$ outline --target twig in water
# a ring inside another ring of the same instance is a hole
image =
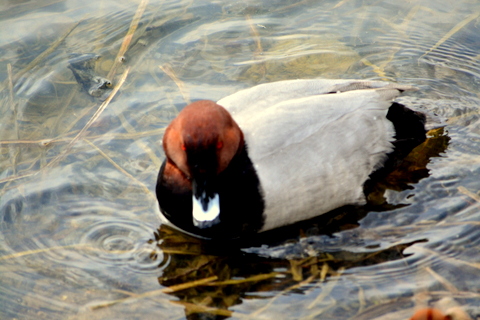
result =
[[[45,167],[51,167],[56,164],[62,159],[66,156],[77,140],[79,140],[90,127],[99,117],[106,108],[113,98],[117,93],[123,84],[127,77],[129,72],[129,68],[127,68],[120,79],[118,83],[114,88],[108,97],[99,107],[95,113],[90,119],[87,123],[79,132],[70,142],[67,146],[63,153],[59,155],[46,165]]]
[[[458,293],[459,291],[452,283],[437,273],[429,267],[426,267],[425,270],[431,275],[439,282],[448,290],[453,293]]]
[[[90,309],[93,310],[102,308],[121,303],[132,301],[135,299],[139,299],[148,297],[152,297],[160,294],[167,293],[173,293],[179,291],[204,285],[210,282],[217,280],[219,278],[216,276],[211,276],[211,277],[180,284],[161,289],[148,292],[131,297],[104,302],[96,305],[90,306]]]
[[[304,286],[310,283],[315,279],[317,275],[311,275],[310,277],[303,281],[291,286],[284,290],[280,292],[272,298],[270,300],[266,305],[249,315],[249,319],[253,319],[260,318],[259,315],[260,314],[266,310],[280,297],[291,291]]]
[[[87,247],[87,245],[85,244],[75,244],[73,245],[59,246],[32,250],[20,252],[3,256],[0,256],[0,261],[3,260],[18,258],[29,255],[35,254],[52,251],[55,250],[72,248],[76,248]]]
[[[119,65],[123,62],[123,58],[132,40],[134,34],[138,26],[138,25],[148,3],[148,0],[142,0],[139,5],[130,25],[129,29],[123,41],[119,51],[111,68],[107,76],[107,79],[111,79],[115,73]]]
[[[477,12],[470,15],[465,19],[459,23],[453,28],[443,37],[433,46],[422,55],[419,59],[427,55],[434,50],[435,50],[446,41],[456,33],[459,31],[469,23],[480,16],[480,12]]]
[[[466,188],[462,186],[460,186],[457,188],[459,192],[466,195],[470,197],[476,201],[480,203],[480,196],[477,194],[470,191]]]
[[[66,38],[79,24],[82,21],[80,21],[76,23],[68,30],[58,39],[47,49],[38,56],[33,60],[24,68],[15,75],[14,82],[16,81],[26,73],[36,66],[41,61],[55,50]]]
[[[321,292],[314,301],[313,300],[307,308],[307,309],[311,309],[317,304],[328,296],[331,292],[340,278],[345,269],[342,267],[337,270],[338,275],[336,278],[331,280],[324,285]]]
[[[189,314],[194,313],[208,313],[214,315],[229,317],[230,317],[234,316],[233,311],[205,306],[195,304],[182,301],[169,301],[172,303],[176,304],[181,305],[185,307],[185,311]]]
[[[177,86],[185,101],[188,105],[191,102],[190,99],[188,92],[186,89],[185,85],[176,75],[174,71],[171,66],[168,63],[158,67],[173,80]]]
[[[83,140],[88,143],[91,146],[98,152],[108,161],[118,170],[142,187],[146,194],[152,195],[150,191],[145,184],[144,184],[129,173],[119,165],[112,159],[99,148],[97,146],[87,139]]]
[[[12,110],[14,126],[14,136],[18,141],[19,137],[18,118],[17,105],[14,99],[13,86],[13,79],[12,66],[9,62],[7,66],[8,78],[8,82],[9,94],[10,102]],[[12,158],[12,169],[13,175],[17,175],[17,168],[18,156],[20,151],[19,148],[15,148],[13,157]],[[12,151],[11,148],[10,151]]]

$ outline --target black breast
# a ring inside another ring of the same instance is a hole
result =
[[[192,195],[191,190],[182,189],[175,186],[163,176],[165,161],[161,168],[157,183],[156,192],[162,213],[172,224],[185,231],[206,238],[236,238],[248,234],[256,233],[262,228],[264,221],[264,201],[259,180],[252,163],[248,156],[246,147],[233,158],[228,168],[219,174],[215,183],[218,187],[218,192],[220,199],[220,222],[208,228],[198,228],[194,226],[192,215]]]

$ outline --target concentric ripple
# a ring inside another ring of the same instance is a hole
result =
[[[161,252],[156,252],[155,247],[151,246],[146,243],[150,235],[151,230],[143,224],[141,224],[134,220],[110,220],[98,221],[94,223],[84,232],[78,243],[85,245],[84,254],[96,264],[119,265],[127,265],[131,268],[138,271],[145,271],[157,269],[157,262],[147,257],[153,254],[161,255]]]

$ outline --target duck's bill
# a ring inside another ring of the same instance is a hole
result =
[[[212,198],[208,197],[205,191],[198,198],[195,194],[192,196],[193,218],[193,225],[201,229],[208,228],[220,222],[219,216],[220,214],[220,202],[218,193],[214,193]]]

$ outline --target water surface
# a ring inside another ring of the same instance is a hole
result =
[[[480,135],[479,104],[480,4],[476,1],[437,2],[433,1],[242,1],[109,1],[48,0],[44,1],[7,1],[0,5],[0,79],[2,87],[0,98],[0,313],[1,319],[246,319],[408,319],[419,306],[433,305],[445,297],[462,307],[473,319],[480,315],[479,244]],[[161,225],[154,190],[157,172],[164,157],[161,144],[164,128],[187,102],[207,98],[215,100],[242,88],[276,80],[320,77],[388,80],[416,86],[420,90],[405,96],[400,101],[449,118],[448,125],[416,149],[405,164],[381,183],[373,196],[376,207],[345,208],[328,217],[272,235],[275,240],[260,239],[244,250],[215,250]]]

